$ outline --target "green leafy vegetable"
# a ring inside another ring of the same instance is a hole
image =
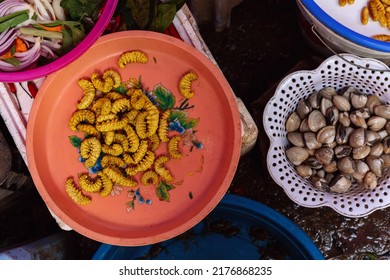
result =
[[[25,14],[28,16],[28,10],[21,10],[23,11],[19,11],[12,13],[8,14],[2,17],[0,17],[0,23],[2,23],[7,21],[17,16]]]
[[[170,202],[170,196],[169,191],[175,188],[175,187],[163,181],[160,181],[160,182],[156,189],[156,194],[159,199],[159,200],[163,201]]]
[[[64,21],[63,24],[62,32],[63,36],[63,43],[62,47],[59,52],[60,53],[64,53],[68,52],[72,49],[80,42],[85,38],[86,34],[85,34],[83,26],[79,23],[74,21]]]
[[[19,66],[21,62],[16,58],[4,58],[6,59],[1,59],[1,60],[10,64],[16,67],[18,67]]]
[[[153,0],[119,0],[115,14],[120,15],[124,20],[127,30],[142,29],[163,32],[172,22],[177,11],[185,4],[186,0],[171,0],[167,1]]]
[[[36,28],[24,27],[20,27],[19,30],[22,35],[26,35],[40,37],[56,39],[58,39],[62,40],[63,38],[63,36],[61,32],[57,32],[44,30]]]
[[[172,4],[159,4],[157,8],[157,13],[150,25],[150,29],[155,31],[162,32],[171,24],[176,14],[176,5]]]
[[[139,28],[144,29],[147,25],[149,23],[152,1],[148,0],[128,0],[126,5],[130,8],[132,17]]]
[[[28,10],[21,12],[15,12],[1,18],[0,19],[0,32],[3,32],[9,28],[13,28],[20,24],[29,19]]]
[[[62,0],[60,5],[69,13],[70,20],[71,19],[75,21],[81,21],[83,18],[88,17],[94,18],[98,11],[101,4],[102,0]]]

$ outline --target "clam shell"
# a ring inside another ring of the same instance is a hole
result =
[[[384,128],[387,122],[388,121],[384,118],[379,116],[371,116],[367,121],[368,128],[373,131],[378,131]]]
[[[335,141],[336,133],[336,131],[335,126],[326,126],[322,128],[318,132],[316,137],[318,142],[321,143],[325,144],[329,144]]]
[[[384,147],[383,149],[383,144],[381,143],[377,143],[373,145],[370,150],[370,155],[377,156],[381,156],[383,153]]]
[[[384,104],[380,105],[378,105],[374,108],[374,112],[375,114],[384,118],[388,120],[390,120],[390,105]]]
[[[323,115],[327,115],[326,114],[327,109],[333,107],[333,102],[330,100],[332,99],[322,98],[320,102],[320,106],[319,109]]]
[[[315,156],[319,162],[325,165],[327,165],[331,163],[334,157],[334,152],[332,148],[326,147],[322,147],[315,151]]]
[[[341,158],[350,155],[352,151],[352,147],[351,147],[348,145],[339,145],[334,148],[334,153],[336,158]]]
[[[305,145],[302,132],[294,131],[292,132],[288,132],[287,135],[288,140],[295,146],[302,147],[306,146]]]
[[[330,162],[330,163],[323,166],[324,171],[328,173],[333,173],[337,171],[338,170],[337,166],[337,162],[334,160]]]
[[[362,128],[358,128],[351,132],[350,137],[349,135],[349,140],[348,142],[350,146],[354,148],[364,146],[366,143],[366,129]]]
[[[329,99],[331,100],[334,95],[337,95],[337,92],[335,88],[333,87],[326,87],[322,88],[319,92],[319,95],[324,98]]]
[[[338,122],[339,118],[339,113],[338,109],[334,106],[327,108],[325,115],[326,121],[328,125],[334,125]]]
[[[388,137],[384,138],[382,142],[383,146],[383,153],[388,154],[390,154],[390,136],[386,136]]]
[[[296,166],[296,168],[297,174],[304,178],[309,178],[311,175],[312,177],[313,171],[309,166],[305,165],[300,165]]]
[[[295,147],[295,146],[286,150],[286,155],[290,162],[297,166],[298,165],[302,164],[304,161],[308,159],[309,155],[308,151],[304,148],[300,147]]]
[[[321,100],[321,96],[317,93],[319,92],[313,92],[308,98],[307,100],[309,105],[312,109],[319,109]]]
[[[353,94],[357,94],[359,93],[357,89],[355,87],[351,86],[347,86],[347,87],[342,88],[339,92],[338,94],[343,96],[348,100],[350,100],[351,95]]]
[[[296,111],[301,120],[307,117],[307,116],[312,110],[312,109],[307,101],[308,100],[302,99],[298,102]]]
[[[370,153],[371,147],[367,145],[365,145],[361,147],[357,147],[352,150],[352,158],[355,159],[363,159],[367,157]]]
[[[377,180],[377,176],[372,172],[367,172],[363,179],[363,184],[364,188],[369,189],[367,190],[372,190],[376,188],[378,183]]]
[[[345,174],[353,174],[356,170],[356,165],[352,158],[348,156],[337,160],[337,166],[339,171]]]
[[[313,110],[308,116],[308,125],[311,131],[316,132],[317,132],[326,125],[326,120],[323,114],[318,110]]]
[[[367,98],[366,106],[369,110],[371,114],[374,113],[374,109],[377,105],[381,105],[382,104],[380,98],[376,95],[369,95]]]
[[[370,155],[366,157],[366,162],[370,169],[375,175],[379,177],[382,176],[383,172],[384,165],[384,161],[382,157],[379,157]]]
[[[344,193],[348,191],[352,184],[351,180],[345,176],[343,175],[338,175],[332,180],[329,186],[331,191],[338,193]]]
[[[352,112],[350,115],[350,120],[355,126],[360,127],[367,128],[367,124],[365,118],[357,114],[355,113],[357,112]]]
[[[350,96],[350,100],[353,107],[356,108],[356,109],[365,107],[366,103],[367,103],[367,99],[368,99],[366,95],[356,92],[352,92]]]
[[[317,170],[322,168],[323,166],[323,164],[319,162],[315,156],[309,156],[309,158],[303,163],[306,165],[310,166],[312,168]]]
[[[328,183],[325,178],[323,178],[317,175],[314,175],[310,177],[310,181],[312,182],[314,188],[318,189],[320,191],[324,192],[328,192],[330,190],[329,187]]]
[[[345,127],[349,127],[351,123],[350,116],[349,118],[349,113],[347,112],[339,112],[339,120],[340,124],[341,124]]]
[[[310,132],[311,131],[308,125],[308,119],[306,118],[302,120],[299,128],[299,131],[303,133],[308,132]]]
[[[389,168],[390,166],[390,154],[383,154],[379,157],[381,157],[383,161],[383,167],[385,168]]]
[[[366,138],[366,143],[371,146],[375,144],[380,142],[382,139],[379,133],[379,132],[374,131],[370,130],[366,130],[365,136]]]
[[[340,145],[348,143],[350,135],[354,130],[352,127],[346,127],[342,125],[338,125],[336,130],[336,134],[335,141]]]
[[[296,112],[292,112],[289,116],[286,121],[286,128],[287,132],[292,132],[298,130],[300,126],[301,122],[301,120],[299,116]]]
[[[356,170],[352,175],[357,181],[361,182],[366,174],[366,173],[370,171],[368,165],[362,160],[355,160]]]
[[[351,109],[351,105],[347,98],[343,96],[339,95],[336,95],[332,97],[333,104],[338,110],[343,112],[346,111],[350,111]]]
[[[317,141],[316,134],[316,133],[310,131],[303,134],[303,139],[304,137],[305,144],[308,149],[313,150],[320,148],[322,145],[321,143]]]

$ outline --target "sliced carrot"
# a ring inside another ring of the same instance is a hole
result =
[[[1,59],[5,59],[12,58],[14,57],[14,53],[17,52],[24,52],[28,50],[26,43],[21,39],[20,38],[16,38],[14,47],[13,51],[12,49],[5,53],[1,56],[0,57]]]
[[[38,26],[45,30],[50,31],[57,31],[61,32],[62,30],[62,25],[53,26],[51,27],[40,24],[37,24],[37,26]]]
[[[11,51],[7,51],[9,52],[5,53],[1,56],[0,57],[2,59],[6,59],[14,57],[13,56],[11,53]]]
[[[28,50],[26,43],[21,39],[19,38],[17,38],[15,44],[15,51],[18,52],[24,52]]]

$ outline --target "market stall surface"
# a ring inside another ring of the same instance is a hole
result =
[[[271,207],[289,218],[296,223],[311,237],[326,259],[389,259],[390,223],[388,217],[388,209],[378,210],[366,217],[360,218],[345,218],[328,207],[314,208],[304,208],[291,201],[280,187],[274,183],[269,175],[264,161],[267,151],[266,137],[262,128],[262,114],[265,104],[272,95],[274,87],[288,72],[301,69],[314,69],[324,58],[309,47],[302,34],[298,19],[298,12],[295,1],[287,0],[269,1],[245,0],[232,10],[230,28],[216,33],[212,22],[199,25],[200,33],[237,96],[241,98],[252,115],[259,129],[259,143],[247,154],[241,158],[237,171],[229,190],[230,193],[239,194],[257,200]],[[11,184],[7,186],[18,189],[14,196],[0,206],[0,249],[13,245],[38,239],[61,231],[28,178],[28,171],[3,123],[0,127],[11,149],[13,157],[12,166],[13,173],[21,174],[24,179],[21,187]],[[63,254],[64,259],[90,259],[100,244],[71,231],[65,233],[70,241]]]

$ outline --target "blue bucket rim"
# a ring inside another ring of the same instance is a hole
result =
[[[356,32],[346,27],[335,20],[331,17],[314,2],[314,0],[297,0],[302,3],[307,10],[319,21],[331,30],[339,35],[360,46],[370,49],[382,52],[390,52],[390,43],[377,40],[371,38]]]
[[[230,209],[244,213],[248,215],[254,216],[262,219],[262,223],[268,227],[268,230],[275,231],[293,244],[300,253],[305,256],[307,260],[324,260],[324,256],[320,250],[315,244],[313,240],[294,222],[287,217],[270,207],[258,201],[242,196],[234,194],[226,194],[216,207]],[[121,246],[118,246],[102,243],[92,258],[92,260],[112,259],[112,257]],[[132,247],[134,256],[140,256],[145,254],[149,250],[151,245],[146,246]]]

